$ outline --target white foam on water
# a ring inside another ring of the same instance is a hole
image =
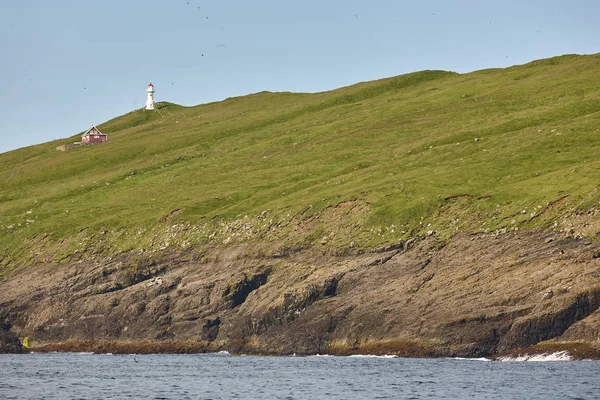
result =
[[[574,360],[568,351],[561,351],[553,353],[533,354],[527,354],[515,356],[511,356],[501,357],[498,358],[499,361],[520,362],[545,362],[568,361]]]
[[[380,355],[382,356],[376,355],[362,355],[359,354],[355,355],[351,355],[347,357],[364,358],[397,358],[397,356],[395,355]]]
[[[491,359],[485,358],[484,357],[478,358],[474,358],[459,357],[449,358],[451,359],[458,360],[475,361],[491,361]]]
[[[216,354],[223,355],[229,355],[231,354],[227,351],[223,350],[224,351],[220,351]]]

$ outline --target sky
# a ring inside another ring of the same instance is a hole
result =
[[[427,69],[439,69],[463,73],[486,68],[500,68],[564,54],[591,54],[600,52],[600,1],[594,0],[368,0],[251,0],[145,0],[0,0],[0,152],[71,136],[113,118],[144,106],[146,86],[151,82],[155,85],[155,99],[190,106],[263,91],[321,92],[352,84]]]

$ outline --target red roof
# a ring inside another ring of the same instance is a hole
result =
[[[152,86],[153,88],[153,84],[151,83],[147,86]]]
[[[101,132],[94,126],[93,126],[85,132],[82,136],[82,137],[90,135],[98,135],[107,136],[107,135]]]

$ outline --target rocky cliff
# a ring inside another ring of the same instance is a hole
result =
[[[60,265],[48,264],[16,269],[0,283],[0,305],[21,336],[30,336],[36,345],[59,349],[98,349],[141,352],[147,344],[153,352],[168,348],[177,351],[200,351],[223,350],[272,354],[357,353],[385,353],[426,356],[491,356],[510,349],[527,347],[549,340],[559,346],[585,342],[592,356],[599,350],[600,312],[600,243],[542,229],[499,234],[461,234],[443,242],[432,235],[385,247],[338,255],[316,247],[283,251],[274,244],[268,252],[249,245],[209,247],[149,254],[131,252],[109,257],[96,256]]]

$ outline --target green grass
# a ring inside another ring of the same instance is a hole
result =
[[[40,261],[41,254],[55,260],[78,250],[114,252],[128,249],[161,247],[159,242],[193,243],[228,239],[234,232],[234,240],[280,240],[305,245],[319,241],[321,233],[330,236],[329,246],[345,247],[352,241],[361,246],[391,242],[431,230],[447,237],[459,231],[483,231],[519,226],[546,226],[558,218],[565,209],[592,204],[600,197],[595,192],[600,176],[600,55],[582,56],[567,55],[504,69],[485,70],[463,75],[440,71],[425,71],[314,94],[274,93],[264,92],[189,108],[162,102],[156,112],[134,111],[98,126],[109,138],[108,143],[61,152],[55,146],[78,140],[78,136],[0,154],[0,255],[0,267],[15,260]],[[566,204],[541,218],[529,217],[565,195],[570,195]],[[346,200],[357,200],[361,211],[345,213],[334,207]],[[182,212],[167,218],[174,209]]]

